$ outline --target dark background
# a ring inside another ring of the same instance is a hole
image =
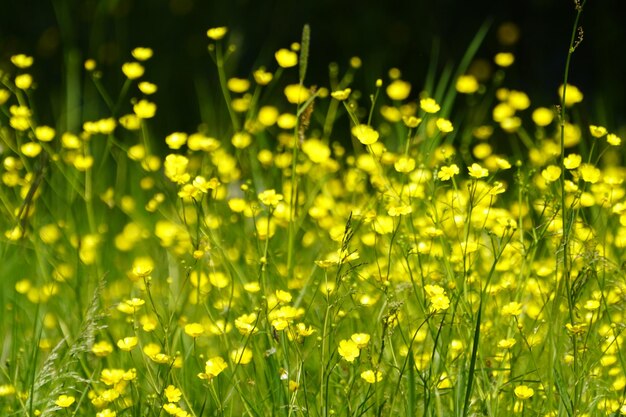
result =
[[[303,23],[310,23],[312,35],[308,82],[328,86],[328,64],[334,61],[345,67],[350,57],[356,55],[363,59],[363,67],[359,76],[363,89],[379,77],[385,78],[388,69],[395,66],[403,70],[403,77],[420,90],[436,44],[440,65],[458,63],[474,34],[486,20],[492,21],[491,28],[477,56],[491,60],[496,51],[509,50],[517,55],[515,66],[507,72],[507,86],[524,90],[530,95],[534,106],[557,104],[556,90],[561,80],[575,12],[572,0],[476,1],[380,1],[376,2],[325,0],[310,1],[262,0],[0,0],[0,57],[5,64],[11,54],[22,52],[36,56],[34,73],[39,85],[36,95],[42,109],[54,108],[53,100],[61,94],[67,54],[72,50],[80,59],[95,58],[104,75],[103,84],[118,92],[124,78],[120,70],[121,63],[131,60],[130,51],[134,46],[149,46],[155,50],[155,57],[147,63],[146,79],[156,82],[161,87],[155,99],[159,105],[159,117],[153,122],[166,131],[181,130],[192,131],[201,119],[198,108],[198,88],[220,92],[210,84],[215,82],[215,68],[208,55],[206,28],[225,25],[229,27],[229,40],[239,48],[230,68],[233,75],[245,76],[262,64],[275,69],[274,51],[300,39]],[[587,1],[582,17],[585,38],[573,57],[570,80],[585,93],[585,106],[594,120],[616,128],[626,123],[625,110],[626,95],[624,53],[625,30],[622,0]],[[497,29],[503,22],[514,22],[520,29],[519,43],[504,47],[497,40]],[[206,83],[199,85],[197,79],[207,79]]]

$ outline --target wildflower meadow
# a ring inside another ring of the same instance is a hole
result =
[[[395,67],[368,85],[356,81],[366,64],[357,57],[330,65],[325,84],[309,83],[310,61],[328,59],[308,53],[316,29],[305,24],[301,37],[275,51],[272,59],[244,74],[232,72],[229,63],[237,55],[228,26],[206,27],[204,55],[218,81],[212,92],[222,98],[219,109],[203,108],[195,131],[159,130],[159,92],[169,88],[150,81],[151,66],[159,45],[139,45],[125,52],[122,83],[112,90],[97,59],[87,58],[69,79],[56,120],[42,118],[37,103],[37,59],[26,53],[12,54],[0,75],[0,416],[4,416],[349,417],[374,416],[626,416],[626,372],[624,310],[626,294],[626,176],[620,127],[600,124],[587,104],[583,88],[570,83],[571,61],[583,39],[579,21],[586,1],[576,0],[570,45],[563,45],[563,82],[549,87],[553,104],[539,107],[527,93],[507,84],[506,74],[518,64],[517,56],[506,48],[490,51],[492,71],[479,71],[473,63],[486,38],[494,36],[489,24],[482,25],[452,66],[431,65],[425,80],[414,80]]]

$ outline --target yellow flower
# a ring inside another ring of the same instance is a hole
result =
[[[73,163],[74,167],[78,170],[84,172],[91,168],[92,167],[94,162],[94,158],[92,156],[88,155],[77,155],[74,160]]]
[[[231,139],[231,142],[235,148],[240,149],[244,149],[250,145],[252,141],[252,137],[249,133],[245,132],[236,132]]]
[[[328,145],[322,141],[315,138],[305,140],[302,144],[302,149],[304,153],[308,156],[311,161],[317,164],[321,164],[329,160],[331,155],[331,151]]]
[[[503,339],[498,342],[498,347],[501,348],[505,349],[509,349],[515,345],[516,344],[516,340],[513,338],[506,338],[508,339]]]
[[[581,91],[577,87],[573,85],[567,84],[565,94],[565,98],[564,103],[567,108],[582,101],[583,99],[583,95]],[[563,95],[563,91],[564,87],[561,85],[558,90],[559,100]]]
[[[454,129],[452,124],[451,121],[443,118],[438,118],[436,121],[436,125],[439,130],[443,133],[449,133],[453,131]]]
[[[275,58],[279,66],[283,68],[288,68],[296,66],[298,62],[298,57],[296,53],[287,49],[283,48],[278,50],[275,54]]]
[[[250,314],[244,314],[235,319],[235,325],[241,334],[246,335],[252,334],[257,332],[256,324],[257,316],[254,312]]]
[[[205,364],[205,374],[210,378],[216,377],[229,366],[226,363],[222,357],[216,356],[218,357],[213,357],[207,360]]]
[[[414,116],[402,116],[402,120],[406,126],[410,128],[414,128],[418,126],[421,123],[422,119]]]
[[[186,133],[180,132],[175,132],[168,135],[165,139],[166,143],[170,149],[180,149],[187,142],[188,136]]]
[[[144,305],[146,301],[140,298],[135,297],[124,301],[124,305],[125,304],[134,309],[138,308]]]
[[[569,154],[564,160],[563,162],[566,169],[570,170],[575,169],[579,167],[582,161],[582,157],[580,155],[576,154]]]
[[[440,106],[434,99],[430,98],[425,98],[420,100],[420,108],[424,111],[428,113],[436,113],[440,110]]]
[[[260,201],[264,204],[269,207],[276,207],[279,202],[283,200],[283,195],[278,193],[273,189],[269,189],[259,193],[258,197]]]
[[[530,398],[534,395],[534,390],[531,388],[525,385],[518,385],[514,390],[515,396],[520,399],[523,400]]]
[[[539,107],[533,111],[532,115],[532,119],[534,123],[538,126],[544,127],[550,125],[554,118],[554,112],[547,108],[543,107]]]
[[[409,173],[414,170],[416,165],[416,161],[412,158],[405,156],[401,156],[394,164],[394,168],[397,172],[404,173]]]
[[[33,158],[37,156],[41,153],[42,149],[42,147],[39,143],[33,142],[26,142],[20,146],[20,151],[23,155],[28,157]]]
[[[0,105],[3,105],[9,99],[11,94],[8,90],[4,89],[0,89]]]
[[[39,126],[35,128],[35,137],[39,140],[43,142],[50,142],[54,137],[56,132],[54,131],[56,130],[51,127],[47,126]]]
[[[584,182],[594,183],[598,182],[601,176],[601,171],[597,168],[591,164],[584,163],[579,168],[579,172]]]
[[[137,337],[132,336],[130,337],[126,337],[117,341],[117,347],[124,351],[129,351],[133,349],[137,346],[138,342],[138,341]]]
[[[306,88],[298,84],[293,84],[285,86],[284,93],[288,101],[293,104],[299,104],[307,100],[310,96],[310,91]]]
[[[122,70],[124,74],[128,79],[133,80],[141,77],[144,73],[144,67],[140,63],[136,62],[130,62],[122,64]]]
[[[172,403],[178,402],[181,398],[183,393],[179,389],[172,385],[170,385],[164,389],[164,394],[169,402]]]
[[[450,180],[451,178],[459,173],[459,168],[456,164],[452,164],[449,166],[445,166],[441,167],[437,174],[437,176],[440,180],[445,181]]]
[[[331,93],[331,97],[332,97],[337,100],[342,101],[348,99],[349,96],[352,90],[350,88],[346,88],[342,90],[338,90]]]
[[[383,372],[379,371],[368,370],[361,373],[361,378],[365,380],[367,382],[371,384],[373,384],[382,380],[382,373]]]
[[[608,133],[606,128],[602,126],[590,125],[589,130],[592,136],[596,138],[600,138],[604,136]]]
[[[511,302],[501,307],[501,314],[507,316],[517,316],[521,314],[522,312],[522,306],[523,305],[518,302]]]
[[[288,291],[280,290],[276,290],[275,293],[277,300],[282,303],[287,303],[291,302],[292,298],[292,296]]]
[[[26,90],[30,88],[32,86],[33,80],[32,76],[29,74],[21,74],[15,77],[15,86],[20,89],[22,90]]]
[[[411,84],[405,81],[399,80],[395,80],[387,86],[386,91],[387,94],[390,99],[400,101],[406,99],[410,93],[411,89]]]
[[[187,168],[189,161],[185,156],[175,154],[171,154],[166,156],[164,166],[165,170],[165,174],[170,180],[179,184],[183,184],[189,181],[191,177],[189,173],[187,172]]]
[[[468,172],[471,177],[476,178],[483,178],[488,176],[489,175],[489,171],[485,168],[483,168],[480,164],[476,163],[474,163],[469,167],[468,168]]]
[[[366,145],[370,145],[376,142],[379,137],[379,133],[368,125],[360,124],[352,127],[352,133],[362,144]]]
[[[149,59],[153,56],[153,51],[151,48],[143,47],[135,47],[131,52],[132,56],[136,59],[140,61],[145,61]]]
[[[133,106],[133,110],[136,116],[141,119],[148,119],[154,117],[157,108],[156,104],[144,99],[142,99],[137,103]]]
[[[449,308],[450,302],[449,298],[444,294],[436,294],[430,297],[430,311],[437,312],[445,310]]]
[[[31,67],[34,61],[33,57],[25,55],[26,54],[17,54],[12,56],[11,56],[10,60],[15,66],[21,69],[25,69]]]
[[[461,75],[457,80],[455,85],[456,89],[459,93],[466,94],[471,94],[477,91],[479,87],[478,79],[472,75]]]
[[[370,340],[370,335],[366,333],[356,333],[352,335],[350,340],[354,342],[360,350],[366,347]]]
[[[62,408],[67,408],[71,406],[75,401],[75,397],[63,394],[59,396],[55,402],[56,405]]]
[[[107,341],[99,341],[92,346],[92,353],[99,357],[104,357],[108,355],[113,352],[113,347],[111,343]]]
[[[96,417],[115,417],[117,416],[116,412],[110,409],[107,408],[103,410],[96,413]]]
[[[250,87],[250,81],[246,79],[238,78],[230,78],[227,82],[227,88],[231,91],[235,93],[243,93],[247,91]]]
[[[596,310],[600,307],[600,303],[599,300],[594,299],[590,299],[585,302],[584,307],[587,310],[591,311]]]
[[[149,81],[143,81],[138,84],[138,87],[140,91],[144,94],[149,95],[154,94],[157,90],[158,88],[156,84],[148,82]]]
[[[508,104],[514,109],[518,111],[527,109],[530,105],[530,100],[526,93],[521,91],[511,90],[508,95],[507,100]]]
[[[234,363],[244,365],[250,363],[252,359],[252,351],[248,348],[239,348],[232,351],[230,355],[231,359]]]
[[[95,60],[93,59],[88,59],[84,61],[84,64],[83,64],[86,71],[94,71],[96,68],[97,64]]]
[[[268,72],[263,68],[261,68],[253,72],[253,76],[254,78],[256,83],[260,85],[265,85],[269,84],[272,80],[273,78],[273,74],[269,72]]]
[[[216,28],[211,28],[207,30],[207,36],[211,39],[215,40],[219,40],[223,38],[226,34],[229,28],[225,27],[214,27]]]
[[[621,138],[615,134],[613,133],[609,133],[606,138],[608,143],[613,146],[619,146],[621,143]]]
[[[204,327],[199,323],[190,323],[185,325],[184,330],[186,334],[194,338],[196,338],[204,334]]]
[[[504,68],[508,67],[514,63],[515,59],[514,55],[511,53],[500,52],[502,53],[497,53],[494,58],[494,62],[499,66]]]
[[[148,276],[152,273],[154,266],[154,261],[149,257],[138,257],[134,259],[131,272],[134,277],[139,278],[143,278]]]
[[[353,362],[360,354],[360,351],[357,344],[351,340],[341,340],[338,348],[338,352],[342,357],[344,359],[349,362]]]
[[[561,168],[555,165],[550,165],[544,169],[541,173],[542,176],[546,182],[553,182],[559,179],[561,175]]]

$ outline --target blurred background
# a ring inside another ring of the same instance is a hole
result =
[[[67,84],[66,75],[71,66],[90,57],[97,60],[103,83],[111,91],[119,91],[124,79],[120,69],[122,63],[132,60],[130,50],[138,45],[154,48],[155,56],[147,64],[146,79],[157,83],[160,89],[155,98],[159,106],[159,116],[154,122],[166,132],[195,129],[200,119],[197,91],[204,90],[207,98],[220,93],[216,85],[215,68],[207,52],[206,28],[218,26],[229,26],[229,41],[239,48],[229,67],[231,75],[247,77],[251,70],[263,65],[275,69],[274,52],[300,39],[303,24],[310,23],[312,33],[308,84],[328,85],[328,64],[335,61],[344,69],[351,56],[359,56],[364,62],[357,81],[364,88],[380,77],[385,78],[390,67],[400,67],[404,78],[413,84],[415,95],[421,89],[429,63],[435,56],[439,66],[459,62],[472,37],[487,20],[492,23],[477,56],[489,63],[496,52],[509,51],[516,55],[516,63],[507,73],[506,85],[526,91],[533,101],[533,106],[549,106],[557,103],[556,90],[561,81],[575,10],[572,0],[478,1],[441,0],[385,1],[366,3],[354,0],[326,0],[306,1],[284,0],[2,0],[0,19],[0,58],[5,67],[11,54],[26,53],[36,57],[34,72],[38,85],[36,96],[42,114],[49,108],[48,118],[55,118],[55,103]],[[621,0],[606,0],[602,2],[588,2],[582,16],[584,39],[573,58],[570,80],[584,92],[587,109],[595,123],[605,123],[616,128],[626,123],[626,67],[622,48],[626,39]]]

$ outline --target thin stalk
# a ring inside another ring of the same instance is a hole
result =
[[[563,85],[560,107],[560,164],[562,173],[566,172],[565,163],[565,147],[564,143],[565,129],[565,103],[567,87],[572,56],[576,48],[582,39],[582,33],[579,28],[579,22],[586,0],[575,0],[576,8],[576,14],[573,26],[564,70]],[[564,280],[568,309],[570,323],[574,323],[574,308],[571,290],[569,256],[569,236],[574,219],[568,222],[569,214],[566,204],[565,178],[562,174],[560,178],[561,208],[562,238],[561,237],[562,271],[562,280]],[[573,367],[574,373],[577,373],[578,365],[578,350],[575,336],[572,337],[573,349]],[[575,392],[579,391],[580,387],[577,382],[574,388]],[[573,413],[576,409],[576,403],[573,403]],[[574,395],[576,402],[579,397],[578,395]],[[558,270],[558,260],[557,262],[557,272]],[[560,299],[556,296],[555,300]],[[577,33],[579,34],[578,40]]]

